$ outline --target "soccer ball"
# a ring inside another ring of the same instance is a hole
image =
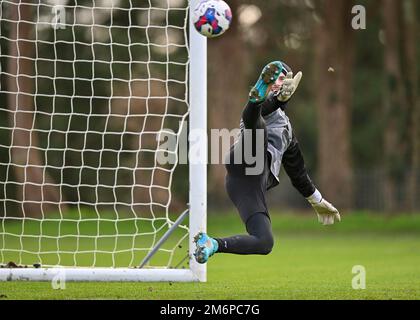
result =
[[[204,36],[211,38],[217,37],[221,35],[226,32],[229,28],[232,20],[232,13],[230,8],[228,4],[222,0],[201,0],[193,11],[192,19],[195,27],[198,32]]]

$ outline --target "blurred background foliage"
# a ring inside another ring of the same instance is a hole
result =
[[[182,210],[188,200],[187,166],[178,166],[173,178],[169,168],[154,170],[154,153],[147,151],[156,149],[156,137],[163,128],[179,131],[179,121],[187,111],[186,94],[186,65],[188,61],[184,30],[186,13],[184,0],[104,0],[32,1],[20,1],[20,19],[26,21],[17,26],[17,1],[2,1],[1,36],[0,147],[0,197],[4,203],[0,210],[19,213],[22,209],[36,216],[46,211],[75,205],[116,208],[138,215],[160,214],[169,203],[174,211]],[[222,38],[208,40],[208,106],[209,128],[236,128],[250,87],[264,65],[271,60],[284,60],[295,70],[304,72],[303,82],[287,111],[301,144],[309,171],[325,196],[342,209],[366,209],[378,211],[418,211],[420,207],[420,159],[419,40],[420,4],[415,0],[230,0],[234,18],[233,26]],[[209,207],[216,209],[231,207],[224,191],[224,165],[210,165],[209,170]],[[281,208],[305,208],[305,203],[282,174],[281,186],[270,193],[270,205]],[[47,26],[51,19],[51,7],[57,4],[66,5],[66,28],[56,30]],[[364,5],[367,13],[367,29],[354,31],[351,27],[353,5]],[[14,38],[19,28],[19,39],[27,37],[19,51],[22,57],[25,51],[30,59],[15,59],[18,50]],[[16,72],[13,66],[31,77],[20,77],[19,88],[23,94],[17,98],[10,93],[16,91]],[[22,148],[28,168],[23,171],[18,165],[22,159]],[[173,194],[165,188],[171,180]],[[21,199],[29,200],[26,208]]]

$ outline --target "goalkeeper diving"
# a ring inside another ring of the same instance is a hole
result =
[[[239,235],[226,238],[214,238],[204,233],[199,233],[195,238],[196,250],[194,255],[197,262],[202,264],[207,262],[211,256],[217,253],[226,253],[244,255],[268,255],[272,250],[274,243],[269,212],[266,201],[266,192],[279,184],[279,172],[282,164],[292,184],[314,209],[317,214],[319,222],[325,225],[333,225],[335,221],[341,220],[338,210],[323,198],[308,175],[298,141],[293,131],[290,121],[285,112],[292,97],[297,89],[302,78],[302,72],[297,73],[294,77],[292,69],[283,62],[276,61],[268,64],[263,70],[257,82],[250,92],[248,101],[242,113],[241,126],[241,133],[236,143],[231,147],[226,163],[226,177],[225,184],[228,195],[236,207],[249,235]],[[260,172],[254,173],[250,169],[259,167],[255,162],[250,164],[243,160],[246,156],[246,150],[252,150],[253,155],[257,155],[259,150],[263,150],[260,155],[263,161]],[[242,161],[235,161],[240,154]]]

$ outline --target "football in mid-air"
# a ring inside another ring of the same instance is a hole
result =
[[[193,15],[192,17],[194,25],[197,31],[204,36],[211,38],[217,37],[221,35],[226,32],[229,28],[232,20],[232,14],[231,10],[229,6],[225,1],[221,0],[201,0],[198,4],[193,11]]]

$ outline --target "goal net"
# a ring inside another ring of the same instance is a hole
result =
[[[195,141],[202,151],[194,163],[181,163],[180,158],[185,158],[187,130],[206,129],[206,39],[190,29],[189,12],[196,1],[175,0],[2,0],[0,6],[0,49],[1,63],[0,128],[0,280],[53,280],[59,272],[68,280],[121,281],[205,281],[205,268],[191,259],[193,235],[206,228],[206,141]],[[163,142],[171,148],[162,149]]]

